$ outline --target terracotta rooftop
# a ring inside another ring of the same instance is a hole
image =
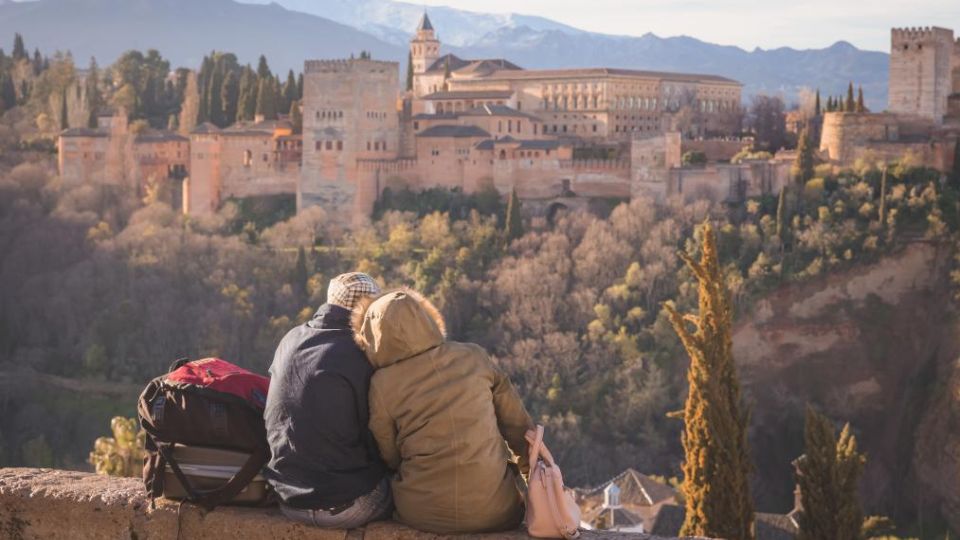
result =
[[[60,137],[107,137],[108,133],[104,130],[87,128],[70,128],[61,132]]]

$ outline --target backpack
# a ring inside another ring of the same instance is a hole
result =
[[[263,415],[270,380],[220,359],[208,358],[192,361],[181,359],[170,365],[170,372],[154,379],[146,386],[138,401],[138,414],[140,422],[147,435],[145,446],[146,451],[143,478],[147,493],[153,499],[164,494],[164,476],[169,468],[186,493],[186,500],[209,509],[229,502],[246,487],[266,463],[270,455]],[[240,469],[220,487],[205,490],[194,486],[174,456],[174,448],[182,445],[217,448],[240,452],[250,455]]]

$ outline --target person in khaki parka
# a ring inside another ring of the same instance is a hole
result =
[[[524,475],[528,474],[526,431],[535,427],[512,384],[478,345],[446,341],[444,321],[434,306],[419,294],[407,289],[385,294],[358,307],[354,313],[353,326],[356,341],[375,369],[370,385],[370,429],[386,464],[394,473],[391,483],[396,507],[395,517],[401,522],[424,531],[447,534],[502,531],[517,528],[523,519],[523,499],[518,476],[507,447],[519,457],[519,469]]]

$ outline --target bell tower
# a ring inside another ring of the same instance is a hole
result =
[[[440,41],[436,38],[434,29],[428,16],[425,11],[417,28],[415,37],[411,40],[410,49],[414,76],[422,74],[440,57]]]

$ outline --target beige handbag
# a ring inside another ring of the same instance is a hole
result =
[[[529,445],[529,454],[530,470],[526,503],[526,526],[530,536],[542,538],[564,538],[568,540],[579,537],[580,510],[573,498],[564,488],[561,472],[549,451],[543,443],[544,428],[539,424],[535,430],[530,430],[525,434]]]

